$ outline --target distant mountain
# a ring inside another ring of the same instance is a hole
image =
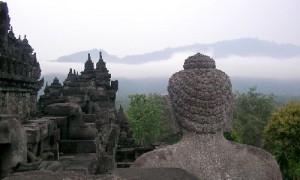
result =
[[[257,86],[257,91],[263,93],[269,94],[270,93],[281,96],[289,96],[291,97],[296,96],[300,96],[300,85],[299,87],[300,80],[281,80],[271,79],[253,78],[235,77],[231,77],[232,85],[233,87],[233,91],[245,92],[248,91],[249,87]],[[167,87],[169,78],[161,77],[163,78],[148,78],[134,79],[120,78],[118,79],[119,83],[119,89],[117,93],[118,98],[127,97],[131,94],[142,93],[150,93],[167,94]],[[52,83],[54,78],[57,77],[62,85],[67,75],[57,74],[48,74],[44,76],[45,82],[48,82],[49,86]],[[39,94],[44,94],[41,90]]]
[[[242,39],[230,40],[222,41],[211,44],[197,44],[179,47],[171,48],[167,48],[163,50],[151,52],[143,54],[133,55],[126,56],[121,58],[114,55],[108,54],[105,50],[101,49],[93,49],[91,50],[78,52],[73,54],[61,57],[56,60],[59,62],[85,62],[87,58],[87,54],[90,53],[94,62],[98,59],[100,50],[102,53],[102,55],[106,62],[110,62],[128,64],[140,64],[152,61],[156,61],[161,60],[168,59],[175,53],[187,51],[202,52],[213,51],[213,58],[222,58],[227,57],[233,55],[244,57],[268,57],[278,59],[292,58],[293,57],[300,56],[300,46],[295,45],[291,44],[280,44],[273,42],[262,40],[250,38],[240,38]]]
[[[244,38],[245,39],[240,39],[227,41],[223,41],[213,44],[212,46],[214,57],[219,58],[227,57],[231,55],[235,55],[245,57],[269,57],[277,59],[282,59],[295,57],[300,55],[300,46],[298,46],[291,44],[278,44],[274,42],[259,40],[258,39]]]
[[[299,87],[300,80],[281,80],[269,79],[253,78],[231,77],[232,84],[234,93],[237,91],[242,93],[248,91],[250,86],[251,87],[257,86],[257,92],[268,94],[273,93],[276,97],[276,101],[278,105],[282,105],[289,99],[291,99],[299,101],[300,99],[300,85]],[[166,95],[167,93],[168,78],[147,78],[135,79],[119,78],[119,89],[117,92],[116,106],[122,105],[126,109],[129,104],[129,100],[128,96],[136,93],[142,94],[155,93],[159,94]],[[50,85],[56,76],[59,80],[62,85],[67,75],[57,74],[48,74],[44,76],[46,82]],[[39,96],[45,93],[43,91],[45,86],[39,91],[38,96]]]
[[[230,77],[232,83],[232,87],[233,91],[246,92],[250,89],[248,88],[256,86],[258,92],[268,94],[272,93],[276,95],[293,96],[300,96],[300,85],[299,87],[300,80],[280,80],[276,79],[258,78],[233,77]],[[119,88],[118,95],[123,96],[127,96],[131,94],[140,93],[152,93],[167,94],[167,89],[169,78],[165,78],[152,78],[132,79],[120,78],[118,79],[119,83]]]

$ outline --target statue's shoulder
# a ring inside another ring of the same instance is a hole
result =
[[[235,162],[229,164],[238,165],[240,170],[238,170],[246,174],[250,174],[249,177],[254,177],[257,175],[261,177],[261,179],[281,179],[281,174],[280,169],[274,157],[268,152],[266,150],[249,145],[232,143],[233,147],[233,152],[235,155],[231,157],[232,162]]]
[[[175,150],[173,146],[165,146],[167,147],[160,148],[150,152],[144,154],[136,159],[132,167],[158,167],[165,166],[167,167],[170,162],[174,159],[174,150]]]
[[[274,158],[270,153],[265,150],[261,148],[256,147],[249,145],[243,144],[239,144],[232,142],[230,143],[233,145],[235,153],[242,155],[249,156],[247,157],[251,158],[249,157],[254,158],[254,157],[266,162],[276,162]]]

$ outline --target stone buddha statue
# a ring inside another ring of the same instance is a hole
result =
[[[144,168],[153,167],[164,167],[181,168],[201,179],[281,179],[281,174],[278,165],[271,154],[262,149],[254,147],[249,145],[239,144],[226,140],[223,135],[223,131],[228,129],[231,125],[233,106],[232,86],[229,77],[223,72],[217,69],[214,60],[208,56],[199,53],[186,59],[184,65],[184,70],[176,73],[169,79],[169,84],[168,89],[172,112],[176,120],[183,131],[183,136],[180,142],[176,144],[167,146],[147,153],[139,157],[134,163],[132,167],[136,168],[140,167]]]

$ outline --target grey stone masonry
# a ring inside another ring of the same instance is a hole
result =
[[[43,83],[43,79],[39,80],[40,79],[41,71],[40,66],[32,47],[29,44],[26,35],[23,39],[19,38],[16,38],[14,34],[13,29],[10,25],[10,19],[8,15],[8,11],[7,4],[3,2],[0,2],[0,114],[18,114],[21,121],[31,116],[35,116],[37,109],[37,101],[36,103],[38,89],[39,90]]]

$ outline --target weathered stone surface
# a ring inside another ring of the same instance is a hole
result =
[[[44,111],[44,112],[46,115],[59,116],[69,116],[69,114],[75,107],[75,109],[79,109],[79,106],[77,104],[73,103],[52,103],[54,104],[47,105]]]
[[[199,54],[190,57],[185,61],[184,70],[174,74],[170,79],[168,89],[175,118],[179,123],[184,132],[182,140],[177,144],[169,146],[144,154],[135,161],[132,167],[172,167],[181,168],[201,179],[281,179],[281,175],[278,164],[270,154],[262,149],[253,147],[248,145],[237,144],[226,140],[223,136],[223,130],[228,127],[231,121],[233,99],[231,89],[231,82],[227,75],[222,71],[215,69],[215,64],[213,60],[207,56]]]
[[[157,180],[161,179],[166,180],[197,180],[198,178],[193,175],[190,174],[186,171],[182,169],[178,168],[129,168],[125,168],[121,169],[117,169],[112,172],[112,174],[116,175],[122,178],[130,180]]]
[[[50,143],[55,142],[56,142],[60,139],[67,139],[68,127],[68,116],[45,116],[41,118],[44,119],[46,119],[52,121],[53,121],[54,128],[53,137],[50,137]]]
[[[114,168],[115,170],[116,165],[115,164],[115,156],[113,155],[104,154],[102,157],[97,158],[96,163],[95,161],[96,167],[94,167],[96,175],[97,174],[105,174],[111,172]]]
[[[116,175],[104,174],[106,175],[89,175],[79,174],[73,171],[67,171],[59,172],[61,171],[56,172],[42,171],[32,171],[28,172],[20,172],[12,174],[4,179],[7,180],[54,180],[70,180],[68,179],[77,180],[120,180],[124,179],[125,180],[125,178],[122,178]]]
[[[96,120],[96,115],[94,114],[83,114],[83,121],[87,123],[94,123]]]
[[[43,117],[43,118],[36,119],[27,121],[27,123],[23,125],[27,135],[27,146],[29,151],[31,151],[34,156],[39,156],[42,160],[48,160],[43,158],[48,156],[47,154],[51,153],[53,157],[49,159],[57,159],[58,157],[58,141],[60,138],[60,129],[57,129],[57,125],[55,121],[50,119],[50,118]],[[28,166],[32,166],[30,165],[24,165],[24,167]]]
[[[81,109],[81,107],[74,103],[57,103],[53,104],[47,105],[44,111],[47,115],[62,116],[67,116],[68,118],[68,129],[64,129],[67,130],[67,136],[70,139],[76,139],[80,140],[85,139],[94,139],[96,136],[98,132],[94,123],[87,123],[83,121],[83,113]],[[66,132],[62,132],[62,134],[65,134]]]
[[[45,171],[49,171],[47,172],[51,171],[53,172],[58,171],[62,171],[63,169],[62,164],[60,162],[56,161],[43,161],[42,164],[42,166],[40,170]],[[48,179],[47,176],[46,179]]]
[[[31,116],[35,116],[37,111],[37,101],[36,103],[38,89],[39,90],[43,83],[43,79],[39,80],[41,73],[40,66],[36,58],[36,54],[34,53],[32,48],[29,44],[25,36],[23,40],[16,38],[10,25],[10,19],[8,15],[8,9],[6,3],[0,2],[0,114],[15,114],[19,115],[19,120],[21,121]]]
[[[115,156],[117,168],[127,168],[131,166],[137,157],[144,153],[148,152],[154,149],[154,147],[145,147],[137,146],[134,141],[130,127],[129,123],[124,113],[122,106],[121,105],[116,115],[117,119],[117,124],[119,124],[120,128],[119,141],[118,139],[117,147],[116,154]]]
[[[0,133],[8,133],[6,134],[2,134],[7,138],[2,139],[5,141],[1,142],[0,143],[0,156],[1,154],[0,163],[0,171],[1,176],[5,176],[6,174],[10,172],[20,163],[26,163],[27,161],[27,142],[26,133],[20,122],[13,116],[9,116],[8,115],[4,116],[0,116],[0,129],[4,130],[6,130]]]
[[[25,129],[27,134],[28,143],[34,144],[38,143],[43,140],[50,137],[52,134],[53,136],[54,131],[57,127],[54,121],[48,119],[42,118],[44,119],[29,120],[24,126]]]
[[[61,103],[65,102],[74,103],[80,106],[83,112],[88,115],[90,114],[94,114],[96,118],[102,119],[108,122],[108,119],[113,118],[115,109],[114,104],[115,102],[116,92],[118,89],[118,81],[110,81],[111,76],[108,72],[105,62],[103,60],[100,52],[100,57],[95,70],[92,60],[89,54],[88,59],[85,64],[85,70],[80,73],[80,75],[74,70],[70,69],[69,73],[66,79],[63,83],[63,85],[60,84],[57,78],[53,80],[53,82],[50,86],[46,85],[45,91],[44,95],[40,97],[39,103],[41,108],[44,112],[49,114],[47,107],[47,105],[60,102]]]
[[[0,121],[0,144],[10,144],[12,142],[11,138],[12,134],[10,133],[12,133],[9,128],[9,123],[6,121]]]
[[[237,144],[226,141],[222,134],[210,134],[206,136],[195,134],[184,135],[183,139],[177,144],[153,151],[146,154],[137,159],[132,167],[175,167],[182,168],[195,175],[200,179],[281,179],[279,168],[272,156],[268,153],[261,149],[246,145]]]
[[[7,33],[10,27],[10,19],[8,13],[8,8],[6,3],[1,1],[0,4],[0,35],[0,48],[3,52],[5,50],[4,48],[6,47],[7,39],[8,34]]]
[[[18,115],[18,119],[23,125],[25,132],[21,137],[27,138],[27,142],[21,138],[16,142],[13,132],[9,129],[10,122],[0,122],[0,156],[1,162],[0,177],[3,177],[2,172],[7,173],[16,165],[14,160],[2,170],[2,166],[8,158],[4,158],[1,156],[18,151],[10,148],[19,143],[23,142],[22,151],[27,152],[27,160],[24,152],[24,162],[19,162],[16,171],[31,171],[40,167],[44,170],[49,170],[45,165],[52,170],[58,170],[59,166],[57,162],[49,163],[44,160],[59,160],[59,146],[63,153],[95,153],[93,157],[97,158],[93,167],[98,168],[97,173],[105,173],[109,172],[116,167],[115,162],[115,155],[120,133],[120,124],[122,131],[122,140],[123,146],[129,146],[133,145],[132,135],[129,130],[129,126],[122,110],[117,114],[115,106],[116,93],[118,89],[118,80],[111,81],[111,75],[108,70],[100,52],[98,61],[95,66],[89,54],[83,71],[79,73],[71,69],[65,81],[61,84],[56,77],[51,84],[46,83],[45,94],[40,97],[38,107],[36,102],[37,96],[37,92],[43,84],[43,79],[40,80],[41,70],[35,54],[26,37],[16,39],[11,26],[6,3],[0,2],[0,114],[9,114]],[[77,165],[74,165],[72,169],[76,170]]]
[[[40,97],[39,104],[42,112],[49,117],[54,116],[65,116],[68,123],[57,121],[57,126],[61,129],[60,133],[61,137],[60,146],[60,151],[64,153],[80,153],[97,152],[97,158],[101,158],[104,156],[113,156],[113,158],[106,158],[105,164],[109,161],[111,162],[105,165],[106,171],[100,171],[103,172],[108,172],[114,168],[114,158],[116,150],[119,133],[119,128],[113,128],[116,120],[115,99],[118,88],[118,81],[110,81],[111,76],[106,67],[106,63],[103,61],[101,51],[100,56],[95,68],[90,55],[88,55],[88,58],[85,64],[85,69],[80,74],[74,70],[70,69],[68,76],[62,85],[56,77],[50,85],[46,84],[45,90],[45,94]],[[96,167],[102,166],[103,161],[96,161],[97,165],[94,166]]]
[[[40,128],[36,126],[25,126],[24,128],[26,132],[27,136],[27,143],[30,144],[38,144],[36,143],[40,142]]]
[[[55,129],[53,133],[50,137],[50,144],[52,145],[56,145],[61,138],[59,137],[61,137],[60,133],[60,129]]]
[[[231,121],[233,98],[231,90],[231,83],[228,76],[223,72],[215,68],[215,64],[214,60],[205,55],[197,54],[187,59],[184,64],[185,70],[175,73],[170,79],[168,89],[175,117],[181,126],[187,131],[202,133],[213,133],[219,131]]]
[[[42,118],[44,118],[54,121],[54,122],[58,129],[59,128],[60,128],[66,125],[68,120],[67,117],[68,116],[45,116]]]
[[[94,140],[61,140],[59,144],[60,146],[60,152],[67,154],[71,154],[86,153],[94,153],[96,152],[96,148]]]

